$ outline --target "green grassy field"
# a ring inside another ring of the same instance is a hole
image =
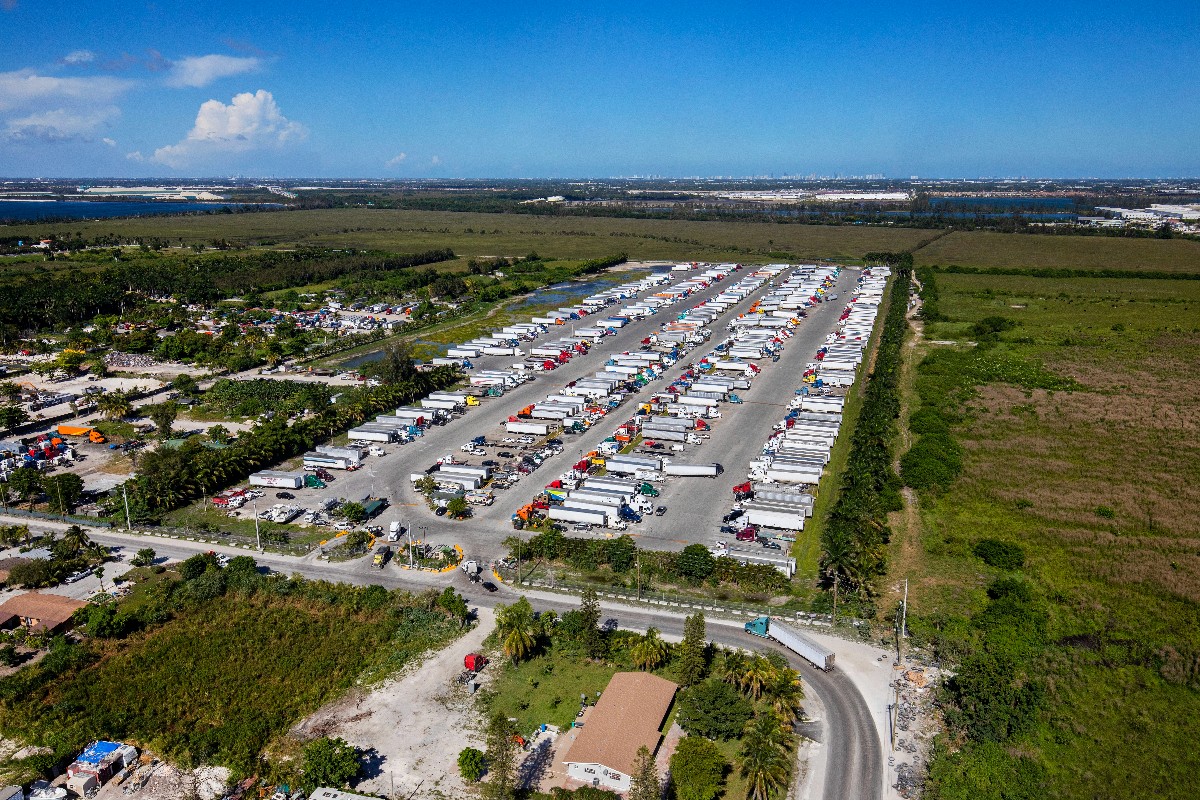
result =
[[[1021,545],[1027,556],[1025,569],[1048,620],[1046,642],[1035,662],[1047,699],[1034,727],[997,751],[972,746],[934,766],[941,798],[1002,796],[969,789],[995,785],[999,761],[1029,758],[1045,770],[1044,796],[1081,799],[1112,796],[1192,798],[1200,787],[1200,653],[1196,633],[1200,626],[1200,417],[1200,284],[1176,280],[1042,279],[1030,277],[938,274],[939,310],[949,321],[926,324],[923,351],[947,348],[929,341],[968,341],[972,323],[999,315],[1017,324],[969,364],[1036,364],[1078,383],[1077,391],[1029,390],[988,378],[963,400],[964,419],[951,428],[963,451],[963,474],[941,497],[923,497],[917,548],[905,553],[902,537],[893,541],[893,570],[886,583],[909,577],[913,612],[930,636],[955,629],[955,620],[985,607],[985,587],[1002,573],[973,556],[973,546],[985,536]]]
[[[215,596],[214,573],[176,588],[184,596],[167,620],[121,639],[85,639],[83,643],[53,652],[39,663],[0,681],[0,728],[11,738],[53,748],[56,759],[65,759],[96,738],[132,741],[182,765],[223,764],[243,776],[259,768],[258,752],[274,737],[367,674],[378,680],[431,648],[442,646],[460,632],[456,622],[414,600],[390,594],[381,587],[359,588],[278,581],[250,595]],[[129,598],[128,613],[143,614],[147,605],[159,607],[172,582],[160,581],[137,591]]]
[[[786,252],[797,258],[859,258],[864,252],[907,249],[931,238],[936,232],[906,229],[852,226],[820,226],[573,217],[543,217],[528,215],[350,209],[337,209],[250,214],[145,218],[0,227],[4,234],[12,236],[77,233],[87,238],[106,235],[163,238],[175,243],[206,242],[217,239],[279,247],[306,246],[373,248],[407,252],[450,246],[461,256],[523,256],[532,251],[552,258],[596,258],[619,252],[646,259],[766,260],[768,252]]]
[[[952,232],[914,251],[917,266],[952,265],[997,268],[1058,268],[1065,269],[1151,271],[1200,273],[1200,242],[1180,239],[1128,239],[1098,236],[1064,236],[1011,234],[983,231]]]

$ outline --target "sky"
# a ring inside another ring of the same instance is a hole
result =
[[[464,3],[205,0],[201,2],[0,0],[0,177],[162,177],[560,178],[633,176],[884,175],[891,177],[1200,177],[1200,16],[1177,6],[1092,2],[737,3],[504,2]]]

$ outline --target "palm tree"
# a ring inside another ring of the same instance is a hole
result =
[[[787,787],[791,773],[790,751],[794,738],[782,728],[779,718],[769,712],[756,717],[748,725],[743,737],[743,744],[740,752],[742,776],[747,779],[747,797],[751,800],[769,800]]]
[[[71,557],[75,557],[91,547],[93,543],[84,529],[77,525],[72,525],[67,528],[61,541],[62,547],[67,554]]]
[[[744,670],[741,682],[743,691],[755,700],[760,699],[766,687],[774,680],[777,671],[775,666],[765,658],[756,654],[749,661]]]
[[[741,689],[743,684],[743,678],[748,660],[747,656],[741,651],[737,650],[724,651],[722,663],[721,676],[723,681]]]
[[[774,711],[786,725],[792,725],[798,720],[800,704],[804,697],[803,690],[798,673],[790,669],[777,669],[775,678],[769,683],[764,693],[768,699]]]
[[[656,628],[652,627],[647,630],[646,635],[633,647],[632,654],[634,665],[643,671],[652,670],[662,665],[667,659],[670,647],[668,643],[661,639],[659,632]]]
[[[95,402],[106,419],[120,419],[130,415],[133,410],[132,402],[128,393],[121,390],[115,390],[100,395]]]
[[[514,664],[530,655],[536,645],[535,630],[532,608],[527,599],[523,597],[510,606],[498,606],[496,610],[496,625],[506,655],[511,658]]]
[[[503,648],[506,655],[511,659],[514,664],[527,657],[533,650],[535,643],[534,637],[528,628],[522,627],[516,627],[509,630],[503,641]]]

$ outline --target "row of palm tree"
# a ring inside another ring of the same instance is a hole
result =
[[[764,701],[770,708],[781,726],[790,730],[799,718],[800,704],[804,697],[799,675],[796,671],[761,654],[748,654],[738,649],[724,652],[721,668],[721,679],[738,689],[749,698],[757,702]]]

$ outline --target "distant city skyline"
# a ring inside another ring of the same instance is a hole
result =
[[[59,0],[0,0],[0,176],[89,178],[296,177],[559,179],[631,176],[804,179],[814,175],[936,179],[1185,178],[1200,175],[1200,17],[1146,11],[1133,4],[1085,4],[865,3],[818,7],[783,4],[606,4],[593,10],[552,3],[358,4],[342,7],[310,2],[111,3],[81,4]]]

